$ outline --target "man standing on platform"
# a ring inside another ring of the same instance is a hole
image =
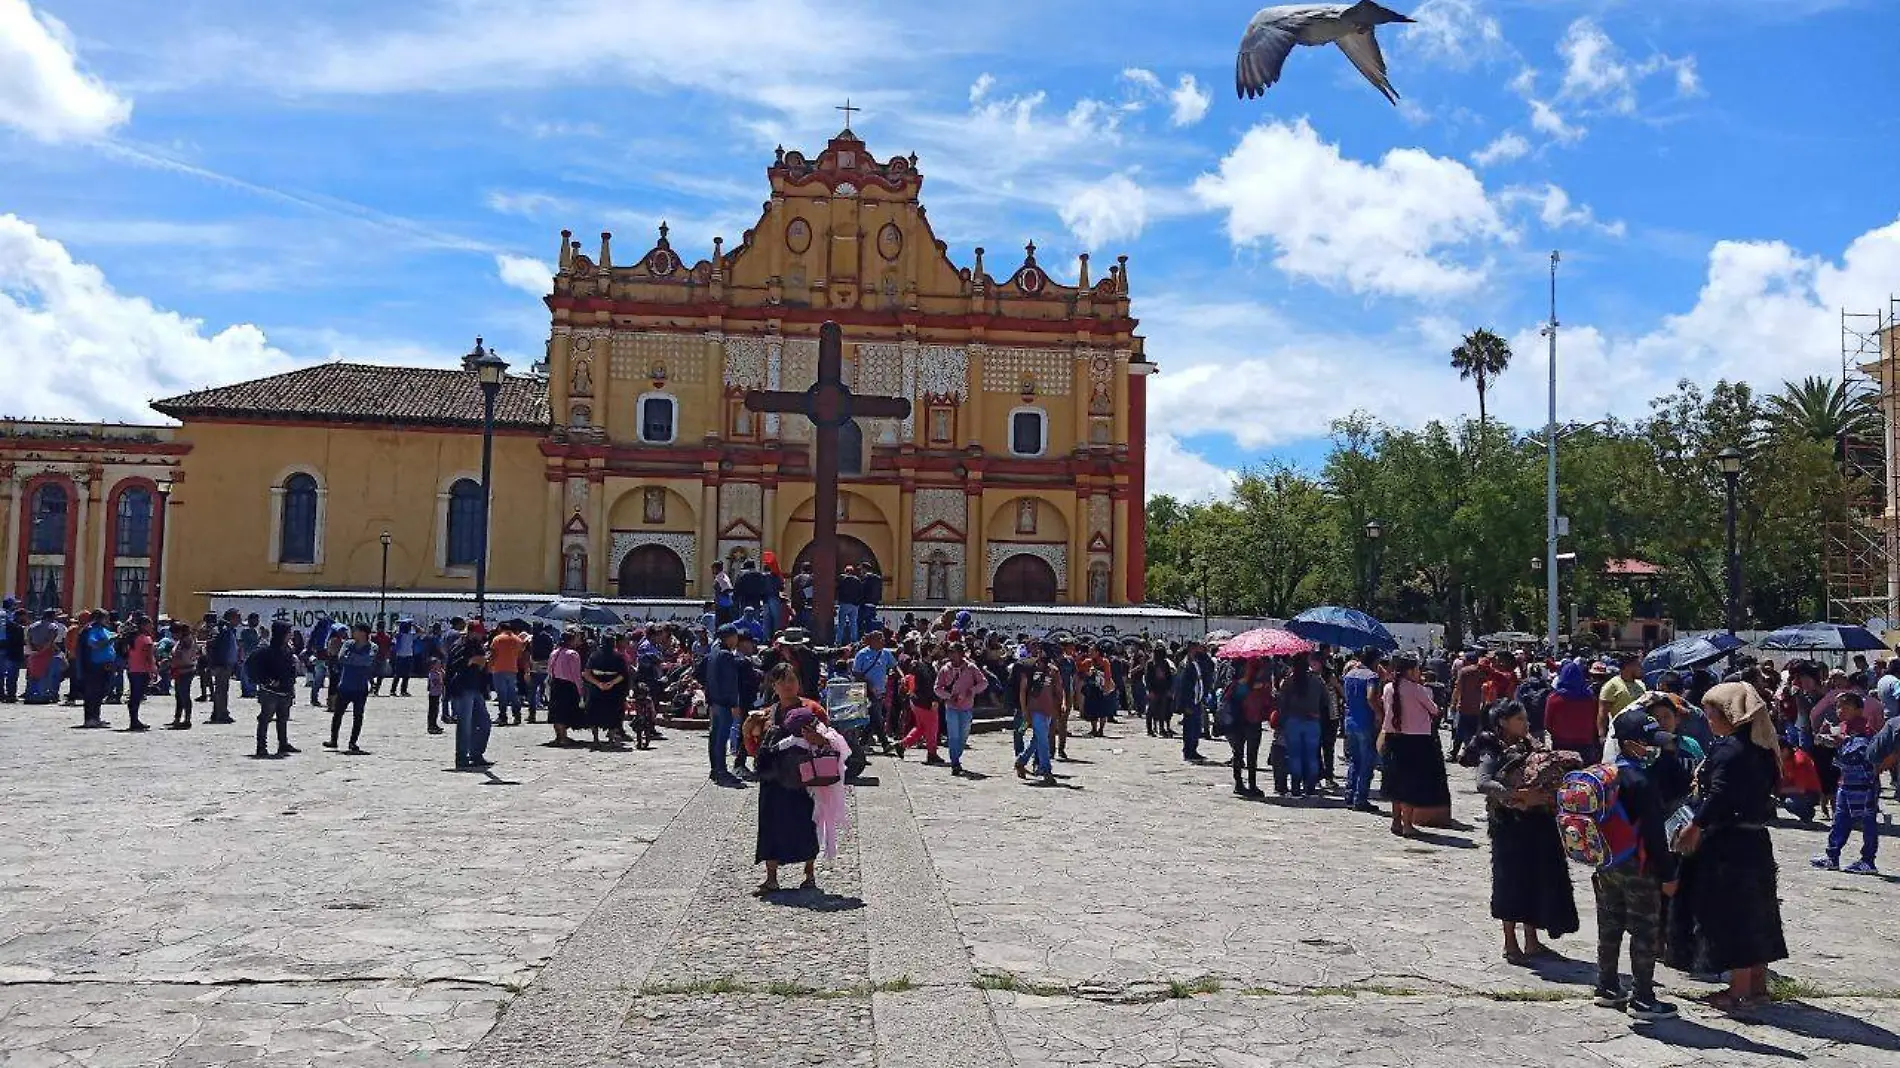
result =
[[[837,604],[836,615],[836,626],[833,640],[836,645],[841,646],[856,644],[860,636],[860,611],[864,589],[862,580],[858,575],[855,567],[847,565],[836,579],[835,591]]]
[[[795,626],[809,632],[812,626],[812,610],[815,582],[812,572],[812,564],[808,561],[800,563],[791,583],[791,594]]]
[[[867,562],[862,568],[858,634],[865,634],[878,627],[877,618],[883,595],[883,579],[874,564]]]

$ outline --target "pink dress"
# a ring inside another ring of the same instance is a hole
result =
[[[839,839],[848,825],[849,814],[845,784],[841,781],[830,785],[805,787],[813,802],[813,820],[823,854],[827,860],[836,858]],[[826,747],[836,753],[841,767],[846,765],[852,749],[842,736],[827,724],[819,724],[816,729],[826,741]],[[778,747],[812,749],[803,737],[793,736],[780,742]]]

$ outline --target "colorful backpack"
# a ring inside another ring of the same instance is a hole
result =
[[[1598,764],[1566,774],[1558,790],[1559,829],[1565,850],[1571,859],[1599,870],[1615,867],[1639,855],[1640,839],[1619,798],[1617,765]]]

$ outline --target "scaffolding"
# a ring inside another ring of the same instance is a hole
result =
[[[1845,476],[1846,496],[1824,521],[1823,572],[1826,595],[1826,617],[1829,622],[1860,624],[1877,622],[1878,629],[1894,629],[1900,609],[1900,436],[1900,365],[1896,365],[1896,341],[1900,339],[1900,297],[1891,297],[1885,311],[1841,313],[1842,381],[1849,397],[1868,395],[1879,405],[1879,435],[1843,435],[1836,445],[1836,458]]]

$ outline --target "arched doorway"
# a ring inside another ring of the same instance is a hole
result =
[[[871,549],[863,541],[848,535],[840,535],[836,538],[837,546],[837,564],[840,570],[847,566],[859,567],[860,571],[867,562],[881,575],[883,571]],[[813,547],[808,544],[799,554],[794,564],[794,573],[812,559]]]
[[[1022,553],[1007,558],[997,570],[993,583],[993,599],[998,604],[1041,604],[1054,603],[1058,598],[1058,582],[1056,573],[1050,565],[1038,556]]]
[[[684,562],[674,551],[663,546],[650,544],[637,547],[628,553],[620,566],[618,578],[619,594],[623,597],[684,597],[686,590],[686,574]]]

